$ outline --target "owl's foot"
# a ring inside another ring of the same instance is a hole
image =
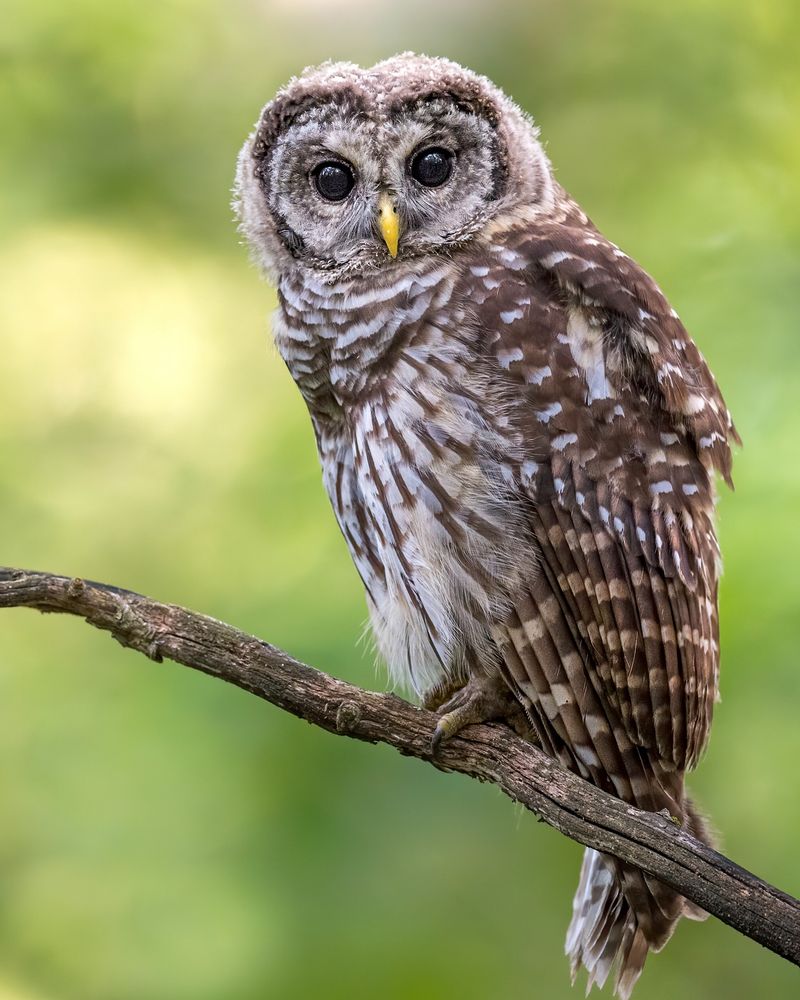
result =
[[[455,735],[466,726],[492,721],[504,721],[520,735],[529,740],[537,738],[521,705],[499,675],[488,676],[471,676],[467,682],[458,688],[454,683],[447,687],[441,686],[436,688],[425,697],[423,704],[427,708],[436,710],[440,715],[432,740],[432,749],[434,754],[441,743]]]

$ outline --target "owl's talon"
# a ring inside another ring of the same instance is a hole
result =
[[[491,721],[504,721],[521,735],[531,739],[533,733],[518,702],[500,676],[473,678],[453,693],[449,699],[439,706],[440,717],[435,728],[431,743],[432,754],[436,753],[442,743],[456,735],[465,727]]]
[[[441,745],[451,734],[448,733],[446,725],[443,719],[440,719],[437,723],[431,741],[431,752],[435,755]]]
[[[464,728],[469,725],[481,723],[489,719],[474,715],[474,706],[470,702],[442,716],[437,722],[432,739],[432,752],[436,752],[442,743],[456,735]]]

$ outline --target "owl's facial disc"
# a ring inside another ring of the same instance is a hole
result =
[[[449,251],[468,242],[492,216],[504,184],[496,130],[485,117],[449,99],[438,97],[408,103],[390,111],[331,104],[305,107],[277,137],[264,166],[265,193],[282,239],[294,258],[317,270],[346,274],[369,273],[403,260]]]

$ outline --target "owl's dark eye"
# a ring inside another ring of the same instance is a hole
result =
[[[447,181],[452,171],[454,157],[452,152],[440,147],[431,147],[420,151],[414,155],[410,167],[410,172],[413,178],[425,187],[439,187]]]
[[[326,161],[317,165],[311,173],[317,190],[322,197],[328,201],[337,202],[345,199],[354,186],[355,180],[352,170],[345,164],[335,161]]]

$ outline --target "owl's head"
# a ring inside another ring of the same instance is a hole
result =
[[[553,198],[554,181],[532,121],[491,82],[447,60],[406,53],[365,69],[349,63],[330,63],[308,70],[288,84],[266,107],[239,155],[235,201],[243,230],[259,261],[274,278],[294,267],[306,267],[328,282],[394,267],[424,255],[448,254],[470,243],[500,212],[518,205],[545,204]]]

